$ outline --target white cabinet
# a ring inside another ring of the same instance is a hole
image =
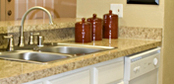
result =
[[[88,70],[84,71],[83,71],[71,74],[65,76],[50,80],[48,80],[49,82],[49,84],[90,84],[90,71]]]
[[[115,59],[104,62],[97,64],[95,64],[93,72],[94,74],[94,80],[92,84],[116,84],[122,80],[123,78],[124,69],[123,65],[124,67],[123,57],[122,57]]]
[[[45,84],[43,83],[34,83],[37,84]]]
[[[92,65],[81,68],[74,70],[63,73],[48,77],[40,79],[26,83],[23,84],[117,84],[118,81],[123,80],[123,76],[124,66],[123,57],[122,57],[107,61]]]
[[[98,84],[108,84],[116,82],[122,79],[123,77],[123,63],[121,62],[113,62],[115,63],[108,64],[103,66],[97,67],[98,73]]]
[[[33,81],[28,83],[22,83],[25,84],[48,84],[43,82],[38,82],[38,80],[35,80],[37,81]]]

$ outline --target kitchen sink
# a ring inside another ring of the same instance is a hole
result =
[[[45,63],[57,60],[62,60],[66,58],[70,58],[71,56],[72,55],[58,54],[53,53],[41,52],[37,52],[29,50],[15,50],[17,51],[7,52],[1,52],[0,57],[2,59],[10,60],[21,61],[27,62],[38,63]]]
[[[60,43],[56,46],[46,47],[41,48],[40,51],[43,52],[50,52],[57,53],[72,54],[80,55],[92,53],[100,51],[109,49],[113,49],[113,47],[98,46],[87,45],[77,44],[72,44]]]
[[[16,50],[31,50],[43,52],[57,53],[72,54],[80,55],[92,53],[96,52],[110,49],[114,49],[114,47],[98,46],[89,45],[77,44],[61,43],[47,43],[49,44],[44,44],[44,47],[36,47],[37,45],[32,46],[34,45],[29,46],[31,45],[26,45],[25,47],[19,48],[21,47],[16,47]]]
[[[97,52],[112,49],[114,49],[114,47],[98,46],[89,45],[77,44],[61,43],[50,43],[48,44],[44,44],[44,47],[37,47],[37,45],[27,45],[24,47],[15,47],[15,51],[7,52],[1,52],[0,54],[0,58],[2,59],[11,60],[20,61],[36,63],[47,63],[52,61],[56,61],[63,60],[69,58],[78,56],[82,56],[88,54]]]
[[[86,54],[96,52],[101,50],[102,49],[97,49],[87,48],[75,47],[61,46],[54,46],[56,47],[52,47],[44,48],[40,49],[40,51],[45,52],[49,52],[60,53],[73,54]]]

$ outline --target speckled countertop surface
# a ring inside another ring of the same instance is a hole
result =
[[[55,18],[54,20],[53,18],[53,23],[55,24],[49,25],[49,19],[42,19],[30,20],[26,20],[24,24],[24,32],[27,31],[33,31],[46,30],[57,29],[64,28],[68,28],[75,27],[75,25],[74,24],[79,21],[81,20],[77,18]],[[0,34],[6,33],[19,32],[19,29],[21,25],[21,21],[20,20],[18,21],[0,21]]]
[[[114,39],[110,40],[106,39],[101,40],[103,41],[96,41],[94,45],[94,42],[88,43],[86,44],[90,45],[105,46],[119,47],[116,49],[89,54],[83,56],[72,58],[66,59],[68,60],[59,61],[52,63],[44,65],[28,63],[11,61],[4,60],[0,60],[0,84],[19,84],[35,80],[46,77],[50,76],[64,72],[87,66],[101,62],[124,56],[128,55],[142,51],[161,46],[161,41],[152,41],[144,40],[126,39]],[[69,41],[65,43],[74,43],[74,41]]]

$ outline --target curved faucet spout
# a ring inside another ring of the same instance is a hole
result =
[[[20,38],[19,47],[24,47],[24,37],[23,32],[24,24],[26,17],[28,14],[29,13],[33,10],[38,9],[43,11],[46,12],[49,17],[49,23],[52,24],[53,24],[52,17],[50,13],[47,9],[44,8],[39,6],[34,6],[36,7],[33,7],[26,11],[22,18],[20,30],[20,36],[19,40]]]

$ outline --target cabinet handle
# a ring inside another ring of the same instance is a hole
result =
[[[8,2],[11,2],[11,0],[8,0]]]
[[[7,14],[9,15],[7,16],[11,16],[12,12],[10,9]]]

